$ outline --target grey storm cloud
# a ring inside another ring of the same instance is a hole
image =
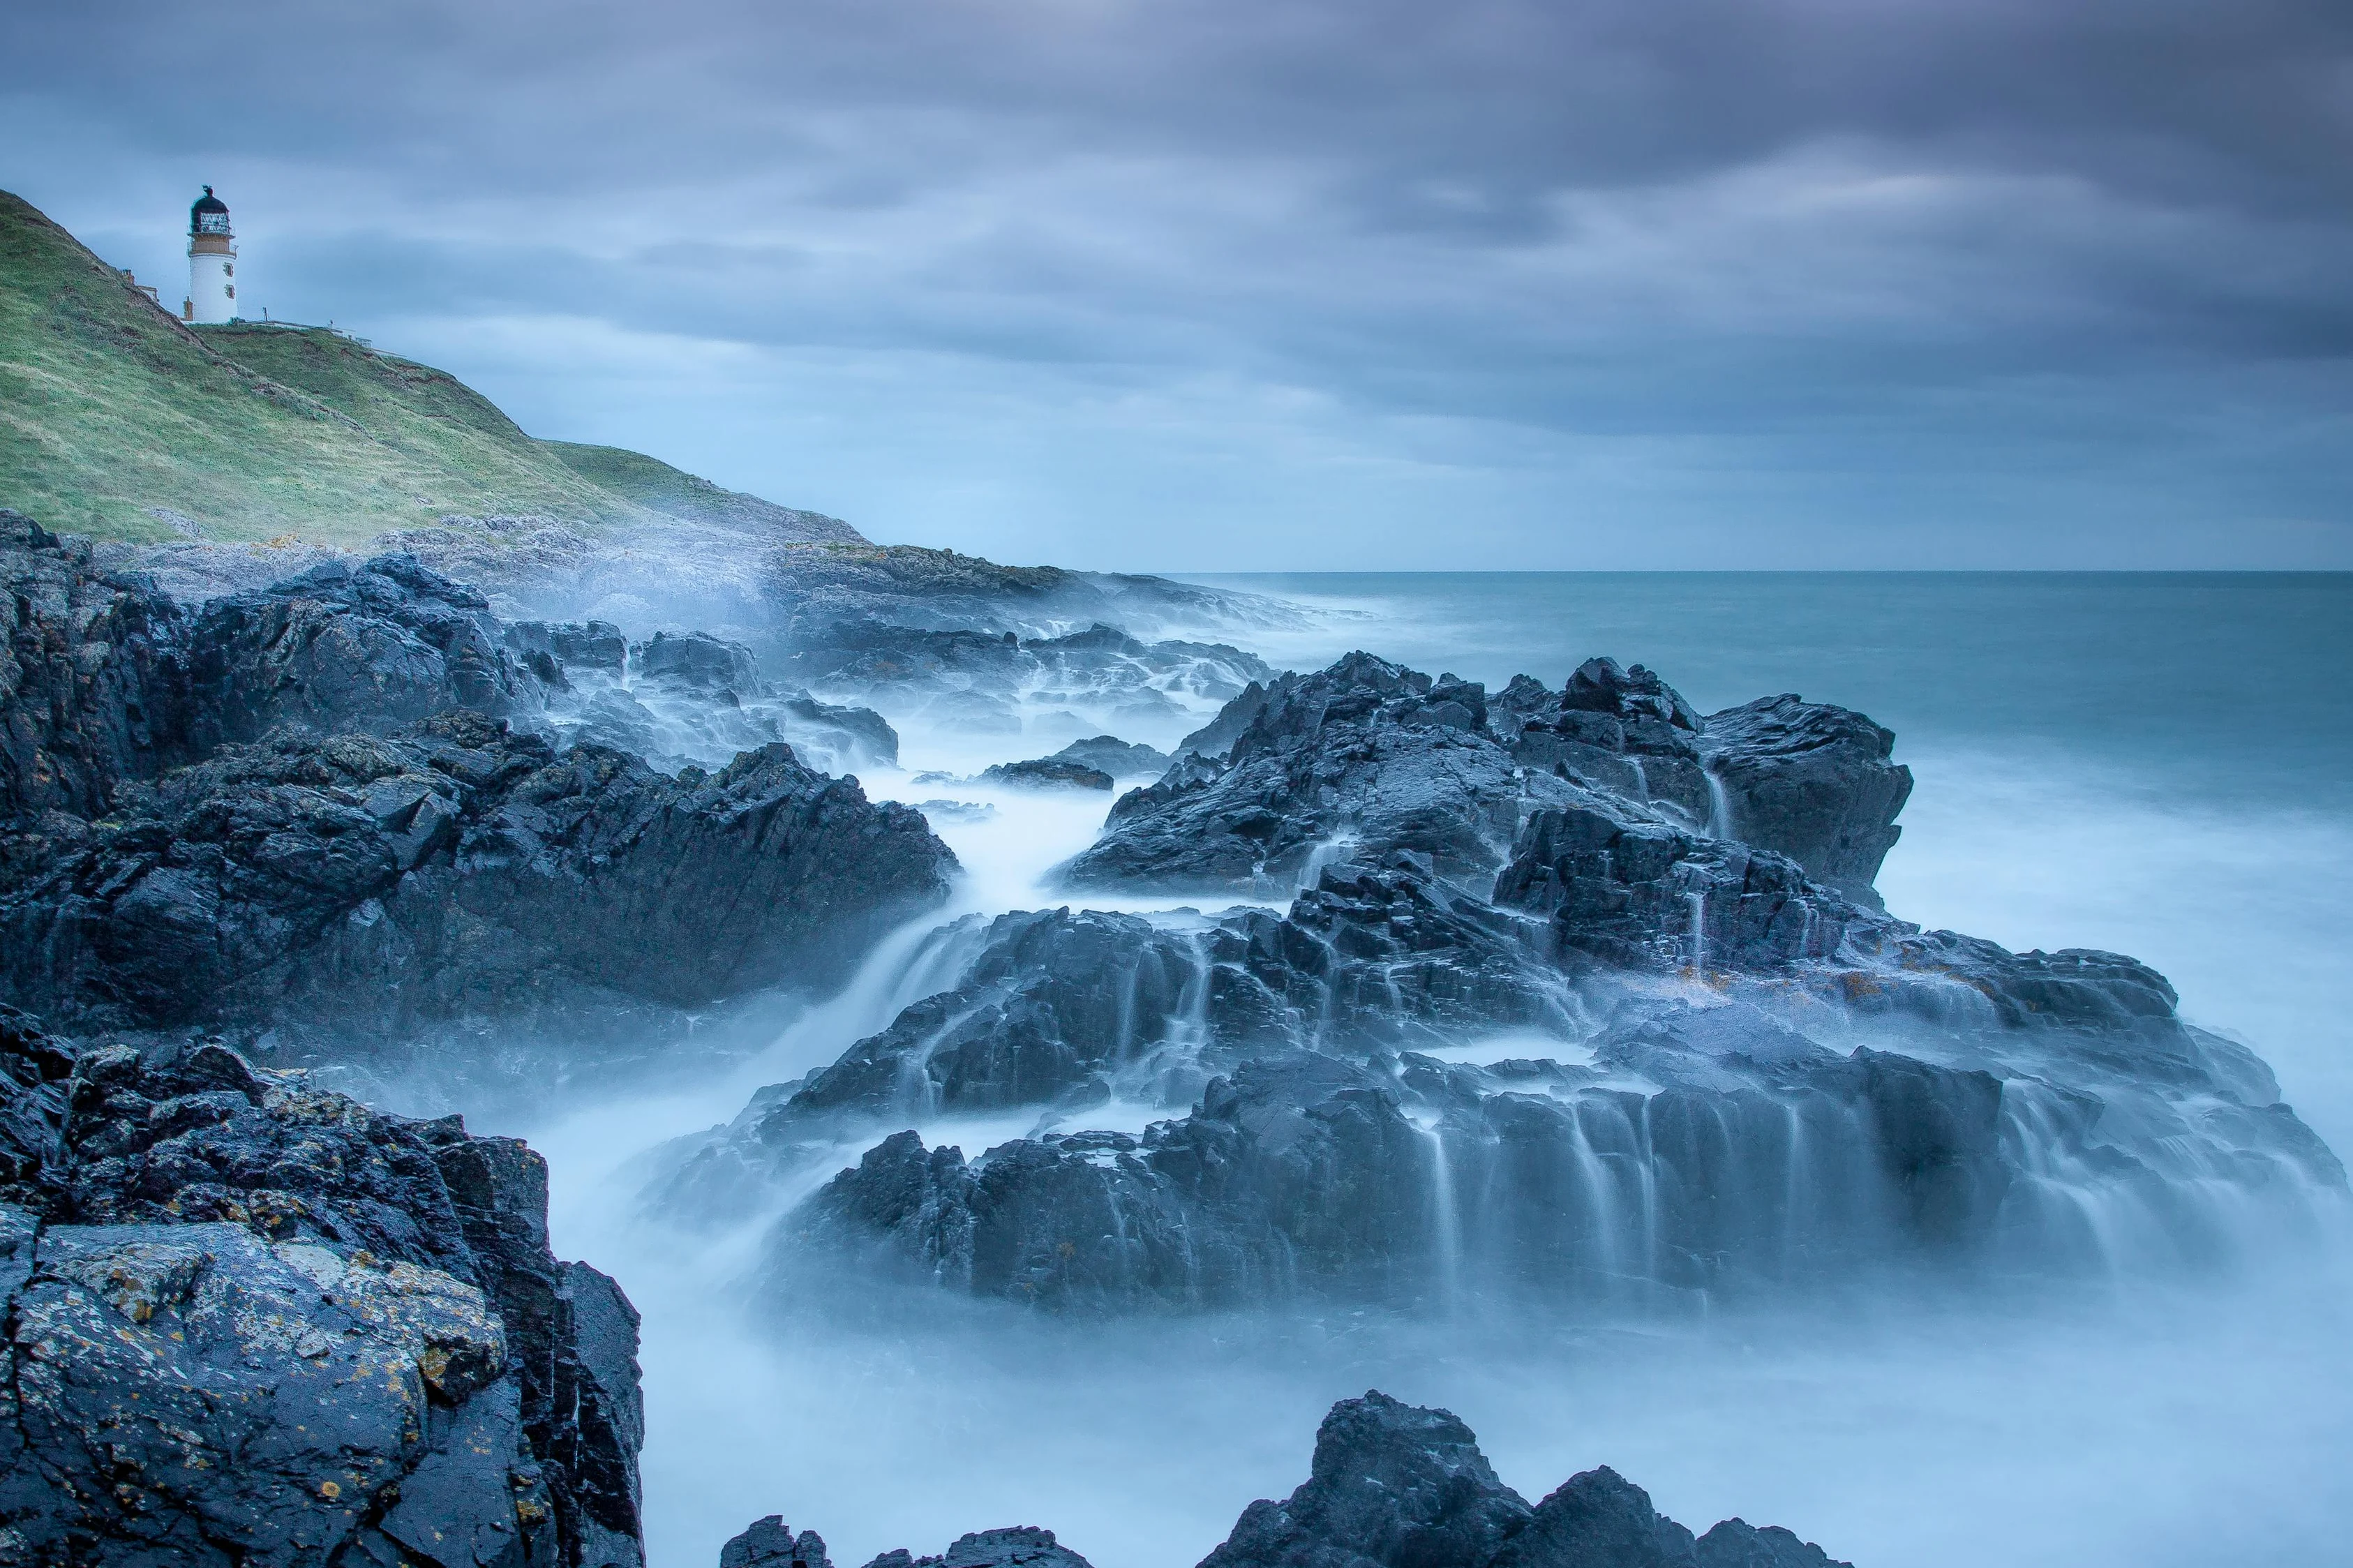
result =
[[[1039,0],[776,5],[693,0],[659,6],[493,5],[50,5],[0,20],[0,179],[143,268],[173,265],[158,209],[198,176],[224,185],[281,314],[338,317],[477,379],[543,433],[630,441],[787,500],[850,512],[877,534],[1119,565],[2353,563],[2353,8],[2341,4],[1868,0],[1596,4]]]

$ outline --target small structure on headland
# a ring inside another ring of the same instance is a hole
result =
[[[200,197],[192,205],[188,251],[190,279],[182,319],[195,323],[225,323],[240,318],[237,303],[236,268],[237,252],[227,206],[216,196],[211,186],[206,185]]]

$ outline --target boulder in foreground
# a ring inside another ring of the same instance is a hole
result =
[[[637,1456],[642,1440],[636,1313],[613,1280],[548,1249],[545,1163],[518,1140],[470,1137],[457,1118],[423,1122],[381,1114],[292,1074],[259,1072],[220,1044],[79,1049],[12,1009],[0,1009],[0,1287],[8,1334],[0,1352],[0,1539],[9,1563],[259,1568],[343,1562],[468,1564],[474,1568],[642,1568]]]

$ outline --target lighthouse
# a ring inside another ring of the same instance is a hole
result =
[[[184,320],[198,323],[222,323],[237,319],[240,313],[237,304],[236,250],[227,208],[206,184],[202,196],[192,205],[188,255],[190,270],[189,290],[184,308]]]

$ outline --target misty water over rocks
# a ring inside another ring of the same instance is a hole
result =
[[[944,937],[925,920],[894,936],[841,997],[783,1026],[768,1052],[690,1090],[591,1109],[526,1129],[557,1168],[554,1226],[565,1247],[638,1283],[649,1378],[673,1403],[650,1413],[649,1535],[659,1561],[702,1562],[755,1506],[824,1529],[838,1561],[902,1544],[928,1552],[982,1524],[1040,1521],[1096,1563],[1190,1563],[1223,1537],[1245,1502],[1282,1492],[1326,1405],[1369,1384],[1465,1415],[1504,1474],[1531,1496],[1602,1459],[1647,1486],[1670,1514],[1785,1521],[1855,1562],[2184,1562],[2295,1556],[2331,1538],[2348,1493],[2327,1457],[2353,1436],[2339,1255],[2291,1248],[2212,1279],[2081,1279],[2063,1292],[1868,1280],[1792,1305],[1585,1319],[1482,1310],[1476,1293],[1402,1313],[1323,1301],[1271,1311],[1076,1321],[909,1285],[776,1289],[771,1228],[875,1141],[856,1131],[722,1225],[683,1226],[647,1200],[677,1157],[659,1144],[737,1118],[757,1090],[815,1072],[959,973],[982,947],[979,918]],[[1356,645],[1502,687],[1523,668],[1555,681],[1589,652],[1613,648],[1673,673],[1703,710],[1785,688],[1862,708],[1893,727],[1918,782],[1877,887],[1894,913],[2033,946],[2098,945],[2147,957],[2182,987],[2184,1015],[2260,1048],[2306,1121],[2341,1144],[2353,1115],[2329,955],[2345,929],[2353,834],[2325,763],[2352,729],[2325,701],[2229,686],[2283,743],[2215,765],[2213,692],[2179,679],[2167,712],[2117,711],[2117,670],[2167,638],[2162,605],[2089,602],[2143,639],[2055,670],[2029,652],[1951,678],[1952,644],[1985,639],[1977,582],[1902,637],[1843,636],[1876,613],[1862,583],[1733,623],[1708,596],[1679,602],[1672,583],[1564,580],[1553,600],[1489,602],[1473,584],[1313,584],[1323,622],[1240,637],[1279,667],[1311,668]],[[987,807],[931,817],[967,869],[955,905],[972,917],[1072,903],[1052,869],[1096,841],[1104,797],[914,780],[1046,754],[1085,722],[1034,714],[1021,736],[925,721],[877,702],[901,727],[901,772],[860,773],[874,795]],[[1031,1106],[932,1113],[895,1122],[967,1154],[1060,1126],[1140,1134],[1169,1108],[1113,1099],[1059,1118]],[[2322,668],[2338,650],[2310,623],[2251,605],[2239,622],[2241,665]],[[1178,908],[1286,907],[1298,875],[1282,884],[1188,898],[1089,889],[1082,904],[1187,925]],[[1429,1052],[1441,1061],[1587,1060],[1556,1029],[1530,1037],[1494,1026]],[[1120,738],[1171,750],[1213,703],[1153,726],[1124,714]],[[1489,618],[1473,635],[1454,616],[1466,603]],[[1921,693],[1954,691],[1949,715]]]
[[[639,1504],[652,1562],[702,1563],[763,1513],[821,1530],[837,1562],[1036,1523],[1060,1534],[966,1537],[951,1562],[1038,1551],[1146,1564],[1350,1550],[1430,1480],[1444,1563],[1486,1568],[1630,1531],[1608,1562],[1820,1561],[1788,1536],[1657,1521],[1607,1462],[1675,1518],[1786,1522],[1853,1562],[2179,1562],[2322,1554],[2341,1514],[2347,1378],[2343,1045],[2330,962],[2346,925],[2345,715],[2278,672],[2342,666],[2342,584],[2208,583],[2191,648],[2161,587],[2077,585],[2073,623],[2031,583],[1430,580],[1275,585],[1313,605],[947,561],[931,595],[890,555],[720,633],[606,596],[515,622],[408,556],[345,563],[185,610],[9,515],[16,629],[1,980],[74,1040],[10,1026],[6,1256],[26,1310],[185,1329],[208,1357],[237,1300],[285,1294],[284,1259],[352,1281],[334,1311],[374,1311],[381,1233],[423,1249],[390,1288],[423,1301],[410,1409],[330,1531],[472,1531],[480,1561],[631,1561]],[[256,1155],[292,1118],[364,1128],[397,1170]],[[316,1319],[206,1365],[226,1388],[316,1359],[340,1319]],[[1364,1418],[1399,1479],[1370,1513],[1329,1486]],[[203,1488],[102,1527],[133,1536],[205,1515]],[[637,1492],[632,1310],[648,1397]],[[84,1253],[150,1282],[111,1296]]]

